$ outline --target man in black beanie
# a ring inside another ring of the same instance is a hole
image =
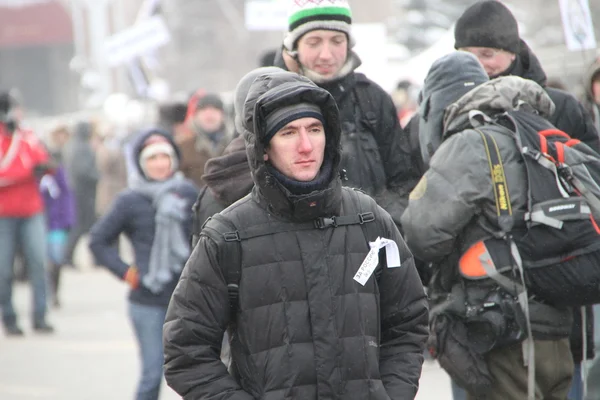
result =
[[[479,59],[490,78],[495,78],[501,76],[513,75],[532,80],[544,87],[556,106],[556,111],[548,120],[555,126],[571,136],[584,142],[596,150],[600,150],[600,140],[591,118],[588,113],[575,97],[564,91],[546,87],[547,78],[538,59],[524,41],[520,38],[518,26],[516,19],[507,7],[499,1],[493,0],[485,0],[476,3],[466,9],[455,25],[455,49],[471,52]]]

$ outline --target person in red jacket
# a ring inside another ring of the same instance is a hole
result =
[[[23,252],[33,290],[34,305],[33,314],[33,330],[42,333],[50,333],[54,330],[46,321],[46,282],[45,273],[46,251],[46,233],[43,200],[40,193],[38,179],[52,169],[49,156],[44,146],[32,132],[19,128],[20,108],[14,96],[4,91],[0,96],[0,304],[5,332],[9,336],[20,336],[24,334],[17,322],[17,316],[12,303],[13,265],[16,246],[20,244]]]

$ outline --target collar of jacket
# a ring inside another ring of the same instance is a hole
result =
[[[316,219],[324,216],[339,215],[341,206],[342,186],[340,177],[333,179],[325,189],[316,191],[303,195],[294,195],[280,182],[272,175],[268,171],[266,165],[263,164],[255,173],[255,180],[257,183],[253,189],[252,196],[255,201],[269,212],[280,216],[295,222],[304,222]]]
[[[532,51],[525,41],[521,39],[520,42],[520,50],[515,60],[507,70],[496,76],[490,78],[492,79],[505,76],[516,76],[531,80],[543,87],[546,87],[547,77],[538,58]]]
[[[546,119],[553,114],[555,108],[554,104],[544,89],[534,81],[515,76],[505,76],[487,82],[476,87],[464,95],[454,103],[447,107],[444,116],[444,140],[452,134],[460,131],[467,127],[469,122],[469,111],[478,110],[489,115],[517,109],[524,103],[528,104]]]
[[[352,74],[362,63],[361,58],[353,51],[349,49],[347,60],[335,76],[331,77],[326,77],[314,71],[307,68],[297,60],[300,69],[299,73],[305,76],[319,86],[323,87],[337,82]]]

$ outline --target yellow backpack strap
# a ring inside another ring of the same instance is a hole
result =
[[[498,146],[493,136],[476,128],[483,141],[487,156],[493,185],[499,228],[506,234],[505,239],[510,246],[511,255],[521,277],[521,283],[517,297],[525,315],[528,338],[523,343],[523,351],[524,363],[528,368],[528,400],[535,400],[535,357],[529,310],[529,301],[524,278],[524,272],[521,258],[517,247],[509,232],[510,232],[514,224],[509,192],[502,160]],[[488,259],[481,259],[481,267],[486,270],[487,275],[504,288],[510,287],[515,288],[515,282],[499,273],[487,251]],[[485,252],[480,256],[485,258]]]

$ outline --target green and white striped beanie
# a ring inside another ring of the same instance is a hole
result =
[[[351,33],[352,13],[347,0],[289,0],[291,3],[288,21],[289,29],[283,43],[286,49],[292,51],[296,46],[296,42],[305,34],[311,31],[321,29],[339,31],[345,33],[348,37],[351,47],[354,43]]]

